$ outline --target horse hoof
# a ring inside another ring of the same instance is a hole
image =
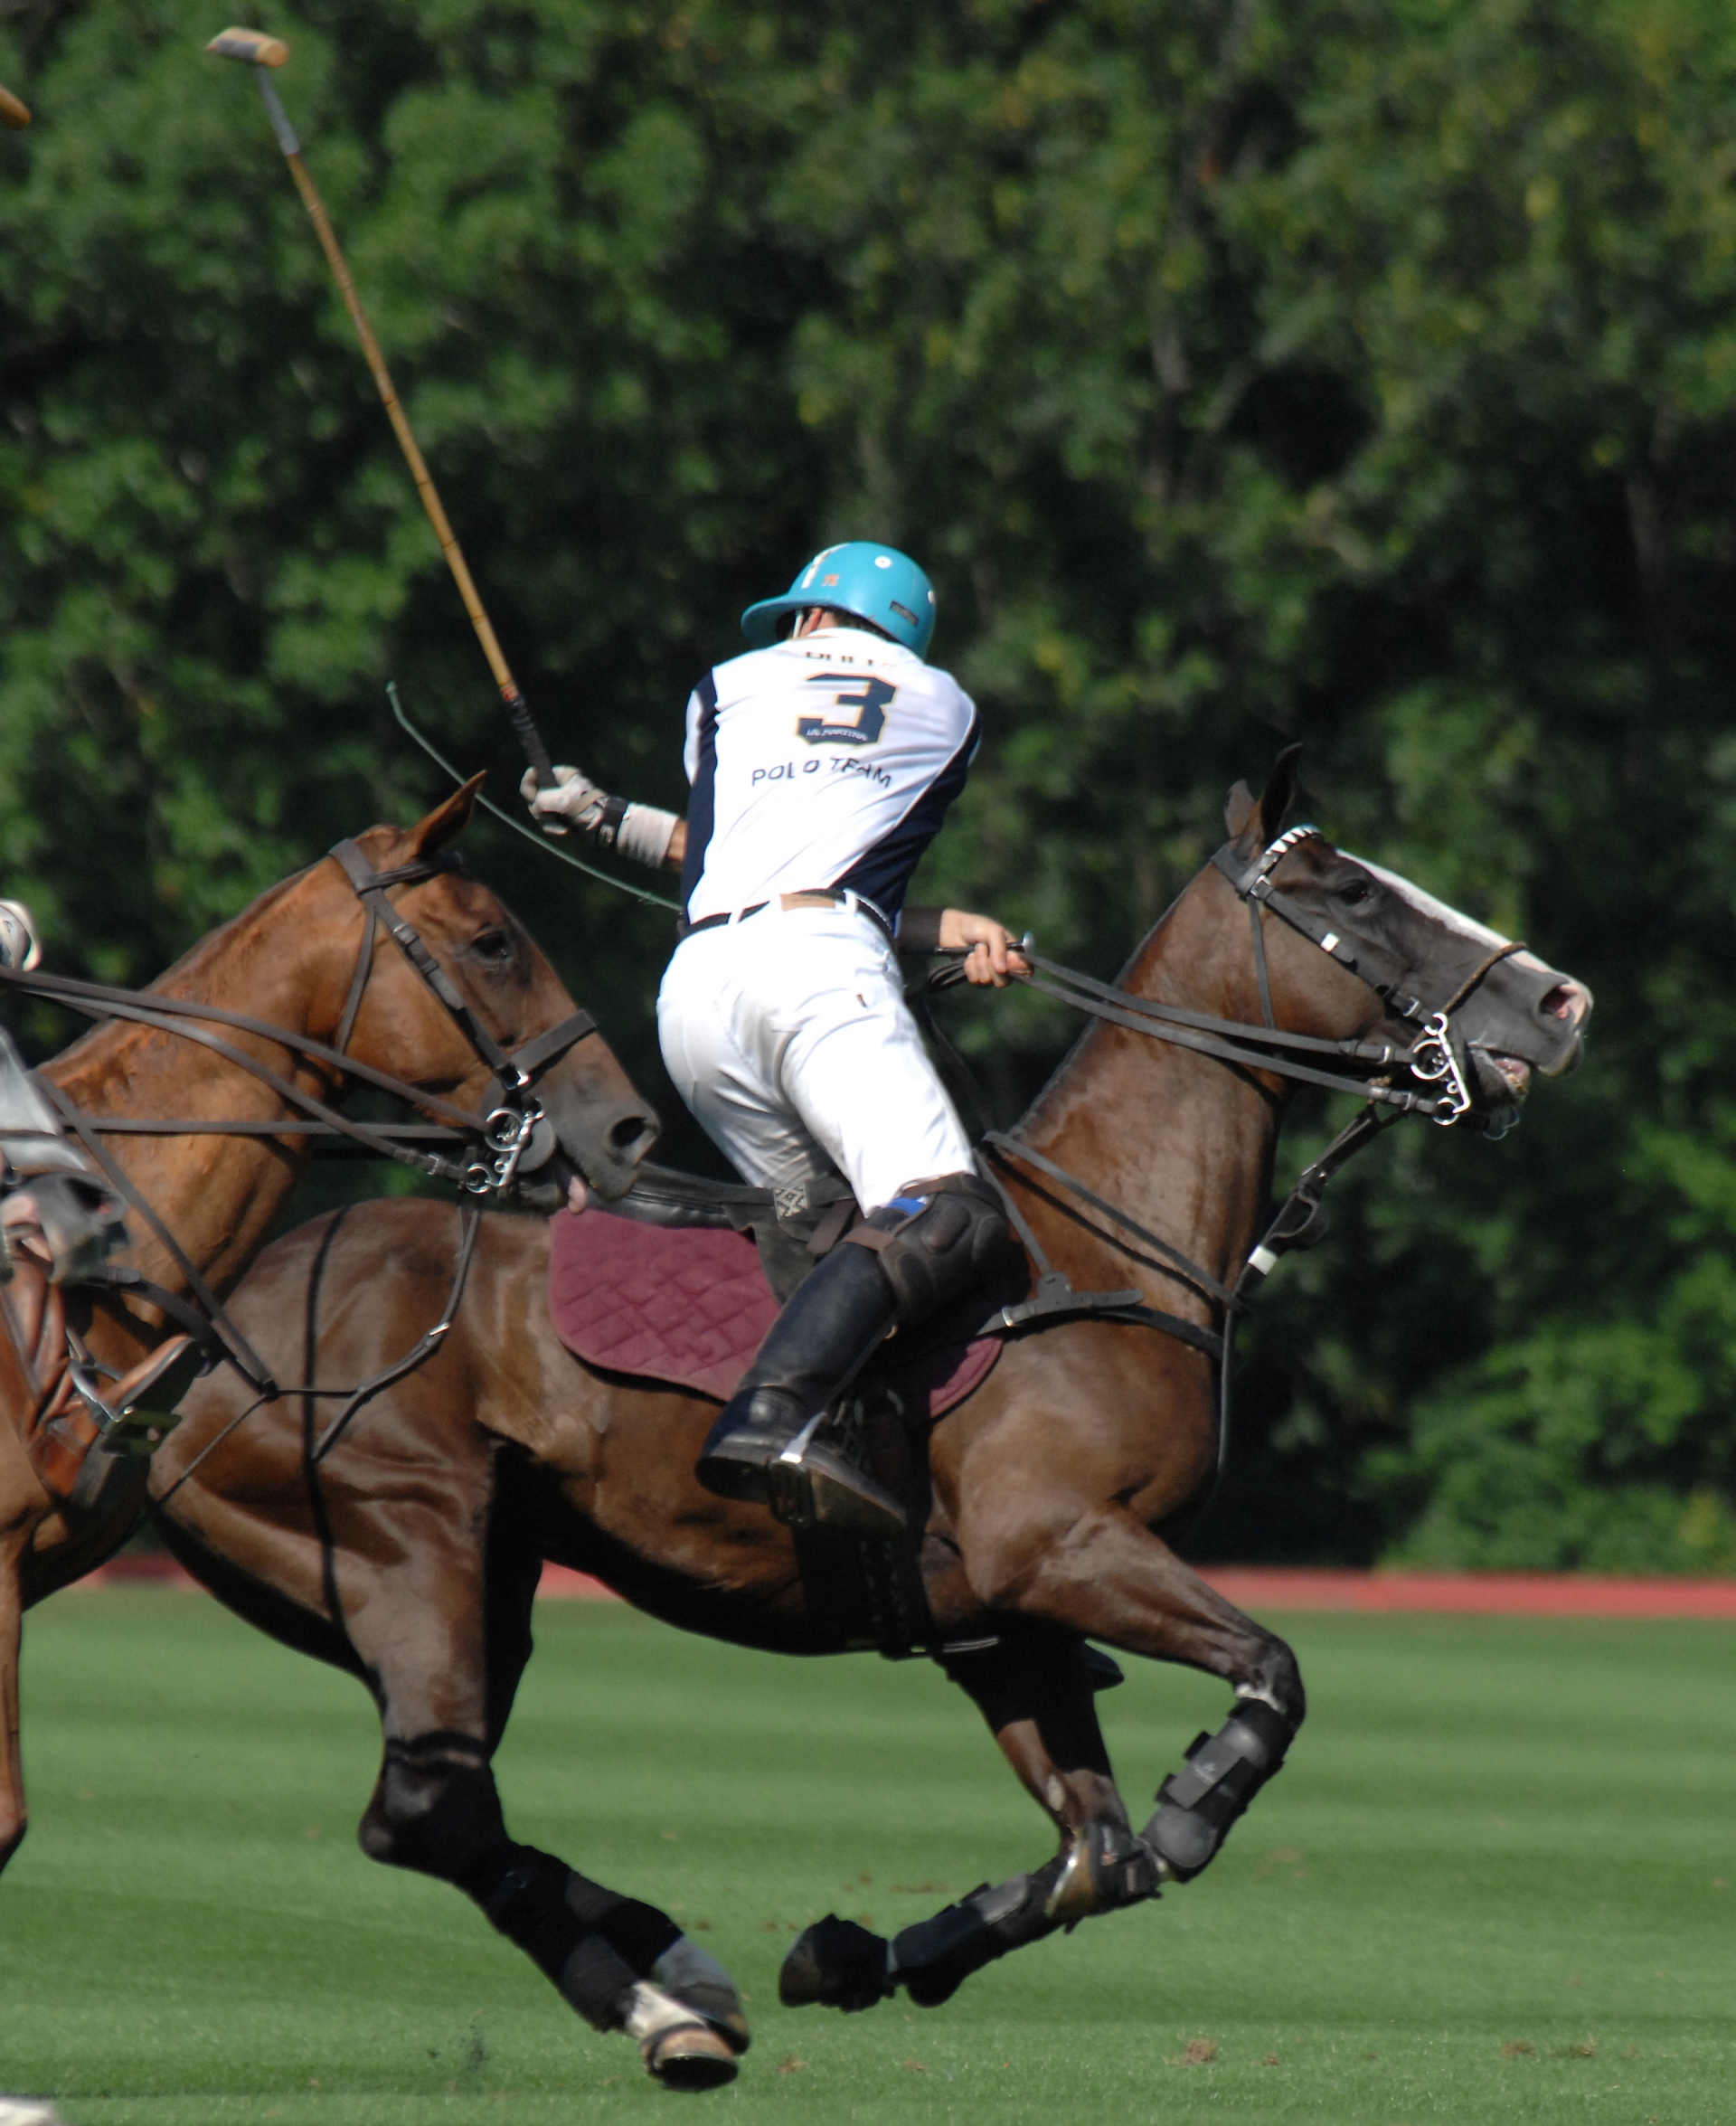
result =
[[[807,1928],[788,1951],[779,1975],[779,1994],[783,2006],[828,2005],[847,2012],[863,2012],[891,1994],[887,1941],[856,1923],[830,1914]]]
[[[667,2089],[697,2092],[722,2086],[737,2076],[736,2050],[726,2036],[660,1986],[639,1980],[622,2001],[622,2027],[637,2043],[647,2074]]]
[[[726,2085],[736,2078],[738,2072],[735,2050],[722,2035],[704,2024],[696,2022],[679,2026],[646,2039],[640,2047],[646,2072],[665,2088],[681,2092],[703,2092]]]

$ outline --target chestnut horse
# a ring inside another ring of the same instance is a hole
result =
[[[1175,1250],[1220,1289],[1234,1282],[1260,1229],[1288,1081],[1278,1072],[1142,1036],[1127,1005],[1085,1034],[1024,1120],[1015,1141],[1118,1208],[1119,1224],[1014,1157],[1005,1176],[1033,1238],[1079,1290],[1136,1291],[1194,1331],[1194,1342],[1127,1319],[1077,1318],[1017,1332],[985,1384],[913,1445],[903,1479],[932,1650],[980,1708],[1014,1771],[1061,1834],[1051,1861],[885,1940],[837,1918],[808,1930],[785,1963],[784,1999],[862,2009],[902,1986],[919,2004],[936,2004],[994,1956],[1199,1872],[1284,1752],[1304,1715],[1303,1687],[1289,1647],[1212,1590],[1166,1543],[1212,1486],[1220,1447],[1212,1334],[1222,1309],[1163,1253]],[[184,1475],[241,1405],[241,1390],[222,1374],[197,1384],[152,1477],[159,1525],[178,1556],[226,1602],[271,1634],[362,1677],[382,1713],[385,1759],[359,1833],[369,1856],[458,1884],[595,2026],[639,2035],[648,2069],[690,2086],[726,2079],[748,2034],[728,1977],[661,1913],[508,1838],[490,1769],[530,1647],[531,1602],[545,1557],[597,1574],[635,1604],[679,1626],[751,1647],[807,1655],[875,1643],[857,1546],[701,1489],[693,1465],[716,1406],[702,1396],[587,1369],[557,1342],[544,1307],[547,1237],[529,1220],[487,1220],[461,1322],[431,1362],[376,1402],[328,1461],[309,1462],[314,1406],[271,1405]],[[1309,832],[1277,839],[1294,775],[1287,757],[1258,805],[1239,784],[1226,813],[1232,840],[1182,895],[1130,961],[1116,995],[1331,1044],[1406,1041],[1428,1011],[1447,1010],[1467,1098],[1486,1117],[1514,1109],[1533,1071],[1555,1076],[1577,1062],[1590,997],[1579,985]],[[437,1305],[453,1269],[451,1220],[425,1204],[378,1202],[316,1220],[273,1244],[237,1297],[237,1315],[288,1380],[347,1379],[375,1366]],[[1221,1677],[1236,1694],[1231,1717],[1164,1786],[1158,1814],[1137,1834],[1115,1784],[1093,1707],[1090,1639]],[[713,2057],[669,2061],[621,2006],[647,1978],[711,2020]],[[1345,961],[1399,976],[1377,989]]]
[[[112,1019],[80,1037],[41,1073],[78,1111],[87,1129],[178,1245],[180,1261],[134,1208],[127,1261],[173,1301],[194,1290],[186,1266],[219,1298],[241,1278],[291,1193],[309,1153],[307,1135],[269,1133],[270,1124],[300,1120],[298,1106],[270,1082],[274,1073],[323,1103],[341,1097],[346,1080],[337,1060],[308,1054],[307,1044],[343,1049],[342,1063],[393,1078],[447,1114],[486,1105],[495,1072],[482,1049],[514,1051],[559,1028],[571,1042],[536,1080],[536,1094],[563,1155],[606,1199],[623,1194],[656,1133],[656,1123],[600,1036],[572,1038],[573,1004],[544,955],[494,893],[439,854],[468,823],[474,783],[406,831],[380,826],[359,837],[357,875],[409,871],[385,906],[393,921],[413,923],[454,995],[447,1001],[392,943],[380,942],[363,965],[375,917],[338,861],[327,858],[272,889],[186,955],[137,999],[156,1023]],[[41,1404],[20,1317],[41,1318],[43,1283],[26,1261],[3,1299],[14,1334],[0,1342],[0,1866],[16,1848],[27,1826],[18,1742],[18,1651],[23,1609],[88,1570],[123,1541],[144,1507],[146,1465],[130,1455],[90,1454],[99,1482],[56,1494],[42,1483],[24,1437]],[[95,1284],[55,1294],[98,1374],[126,1375],[178,1324],[127,1286]],[[250,1126],[259,1134],[103,1135],[106,1124],[156,1119]],[[257,1032],[173,1013],[193,1034],[166,1031],[163,1013],[174,998],[264,1021]],[[263,1068],[258,1076],[200,1035],[212,1035]],[[423,1202],[436,1225],[454,1223],[448,1207]]]

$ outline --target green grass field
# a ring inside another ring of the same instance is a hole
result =
[[[1288,1766],[1200,1884],[1002,1962],[935,2013],[889,2003],[859,2018],[778,2006],[776,1968],[795,1930],[831,1908],[893,1930],[961,1891],[1043,1858],[1047,1836],[965,1701],[924,1664],[779,1662],[689,1640],[614,1607],[551,1604],[499,1771],[514,1833],[673,1910],[731,1965],[750,1998],[757,2040],[733,2090],[693,2100],[654,2090],[626,2040],[593,2036],[456,1892],[364,1862],[352,1838],[377,1762],[373,1711],[356,1685],[269,1645],[199,1596],[148,1590],[64,1594],[28,1620],[24,1703],[33,1829],[0,1889],[0,2086],[52,2095],[75,2126],[497,2121],[594,2126],[686,2102],[725,2115],[847,2121],[1307,2121],[1343,2126],[1561,2121],[1706,2126],[1736,2118],[1736,1635],[1722,1626],[1292,1618],[1315,1713]],[[1145,1665],[1103,1703],[1124,1787],[1137,1808],[1225,1699],[1220,1687]]]

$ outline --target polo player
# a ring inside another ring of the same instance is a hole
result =
[[[527,774],[523,789],[538,818],[560,830],[571,824],[644,863],[681,870],[679,942],[661,984],[657,1022],[665,1062],[688,1108],[748,1183],[772,1190],[781,1225],[820,1256],[795,1288],[705,1442],[696,1473],[714,1494],[769,1503],[782,1517],[895,1536],[907,1518],[892,1496],[820,1430],[828,1408],[892,1329],[914,1326],[980,1280],[1011,1243],[1001,1199],[975,1172],[971,1146],[905,1003],[895,951],[961,950],[968,980],[999,987],[1027,969],[1005,925],[979,913],[904,904],[910,877],[964,783],[981,736],[975,706],[949,674],[925,662],[935,623],[936,596],[923,570],[892,547],[855,541],[817,553],[785,594],[749,607],[741,622],[750,649],[707,674],[687,701],[684,764],[692,792],[686,819],[607,794],[570,766],[556,767],[550,789]],[[845,1182],[864,1215],[828,1252],[826,1209]]]

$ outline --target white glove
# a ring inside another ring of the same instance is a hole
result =
[[[0,900],[0,965],[26,971],[33,970],[41,962],[42,951],[31,912],[23,902],[12,900]]]
[[[575,767],[557,764],[553,770],[555,786],[548,789],[540,788],[535,770],[527,770],[521,782],[521,794],[545,831],[557,835],[564,834],[571,823],[591,831],[600,823],[607,793]]]
[[[534,770],[527,770],[521,782],[521,792],[546,833],[563,835],[570,820],[597,837],[599,847],[613,848],[655,870],[663,865],[678,820],[675,815],[652,807],[632,804],[602,790],[574,767],[555,766],[556,788],[540,790]]]

